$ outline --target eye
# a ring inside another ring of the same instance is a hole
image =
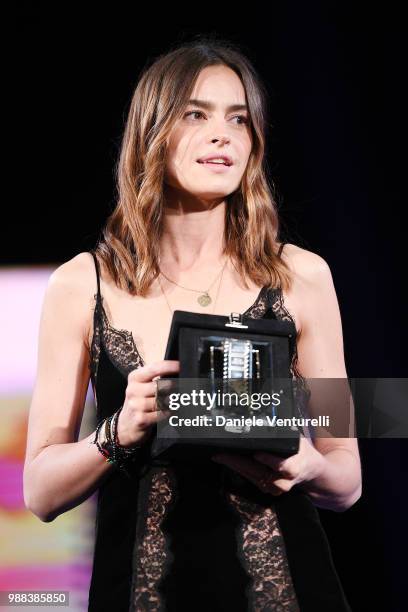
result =
[[[236,115],[231,118],[233,119],[240,119],[240,121],[236,124],[239,125],[248,124],[249,122],[248,118],[244,115]],[[184,114],[184,117],[188,117],[192,115],[199,115],[204,116],[202,112],[197,110],[193,110],[195,111],[191,111]]]
[[[200,111],[191,111],[186,113],[185,113],[184,117],[187,117],[193,115],[199,115],[203,116],[203,113]]]
[[[239,124],[247,124],[248,122],[248,118],[244,115],[237,115],[232,118],[238,118],[242,120],[242,123]]]

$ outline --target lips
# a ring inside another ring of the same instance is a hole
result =
[[[224,165],[229,166],[233,164],[232,160],[229,156],[221,155],[214,155],[210,156],[204,157],[198,159],[197,162],[200,163],[212,163],[216,166],[217,162],[212,162],[212,160],[218,160],[222,159],[224,163]],[[222,165],[219,161],[217,165]]]

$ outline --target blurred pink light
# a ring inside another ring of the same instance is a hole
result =
[[[44,266],[4,268],[0,269],[0,326],[2,337],[0,353],[0,395],[8,395],[18,393],[31,393],[34,385],[37,365],[38,331],[43,298],[49,277],[58,264],[53,267]]]

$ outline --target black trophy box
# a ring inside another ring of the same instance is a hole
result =
[[[175,385],[194,379],[206,389],[222,380],[234,385],[249,384],[251,389],[261,389],[259,385],[277,379],[285,384],[285,416],[296,416],[290,368],[296,341],[296,328],[292,322],[266,318],[254,319],[234,312],[229,316],[205,314],[176,310],[173,315],[164,359],[180,360],[179,376],[161,377]],[[190,436],[179,428],[167,427],[166,422],[162,422],[157,426],[151,449],[151,457],[180,457],[184,460],[223,450],[251,454],[257,451],[268,451],[283,456],[291,456],[299,451],[299,433],[292,428],[274,427],[272,436],[270,427],[251,428],[258,435],[242,430],[232,432],[227,428],[215,428],[218,435],[208,435],[208,428],[201,428],[203,435]],[[245,347],[246,360],[234,357],[233,349],[242,351]],[[245,363],[241,370],[233,363]]]

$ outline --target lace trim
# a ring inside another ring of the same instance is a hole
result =
[[[287,561],[284,540],[280,530],[277,516],[273,507],[263,507],[240,496],[235,493],[227,493],[227,499],[240,519],[240,523],[237,529],[239,555],[245,569],[252,579],[248,587],[249,609],[254,612],[298,612],[299,608]]]
[[[126,377],[131,370],[143,366],[144,362],[137,348],[132,332],[124,329],[118,329],[112,326],[110,323],[102,303],[104,298],[100,296],[101,301],[99,301],[97,293],[93,295],[96,302],[94,313],[94,333],[91,344],[91,360],[89,366],[94,383],[96,382],[100,353],[101,343],[102,341],[107,353],[114,366],[118,368]]]
[[[146,522],[143,536],[136,550],[136,564],[134,574],[134,581],[132,585],[132,603],[131,612],[159,612],[163,610],[161,597],[158,588],[159,583],[164,576],[166,567],[167,569],[173,557],[161,527],[174,498],[175,490],[174,477],[169,468],[162,468],[153,474],[147,504]]]
[[[264,286],[259,294],[257,299],[253,305],[249,309],[243,313],[245,317],[257,319],[262,317],[266,311],[268,307],[268,292]]]

